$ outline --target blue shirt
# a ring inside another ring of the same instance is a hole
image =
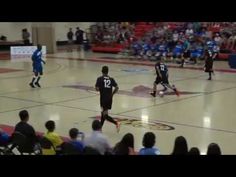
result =
[[[82,142],[78,141],[71,141],[70,143],[77,149],[82,152],[84,148],[84,146]]]
[[[182,53],[183,51],[183,45],[177,44],[179,45],[176,45],[173,52],[176,53]]]
[[[211,40],[210,40],[206,42],[206,44],[208,48],[208,49],[212,51],[215,45],[215,42]]]
[[[42,59],[42,51],[40,51],[37,49],[33,54],[32,56],[33,66],[41,66],[41,62],[45,63]]]
[[[158,51],[161,52],[167,52],[167,46],[163,44],[162,44],[158,46]]]
[[[160,155],[160,153],[159,149],[155,148],[142,148],[141,150],[140,148],[139,155]]]
[[[3,145],[8,143],[10,139],[10,136],[7,134],[3,132],[1,132],[0,135],[0,144],[2,144]]]
[[[132,47],[133,47],[134,50],[139,50],[143,47],[139,44],[137,43],[134,43]]]
[[[143,44],[143,46],[142,46],[144,51],[146,51],[150,50],[150,45],[148,44]]]

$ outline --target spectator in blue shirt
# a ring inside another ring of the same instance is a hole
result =
[[[151,132],[147,132],[147,134],[146,132],[143,138],[143,144],[144,148],[141,148],[139,152],[139,155],[160,155],[160,152],[158,148],[153,147],[155,144],[155,134]]]
[[[8,144],[10,140],[10,136],[0,128],[0,146],[5,145],[7,145]]]
[[[69,135],[71,139],[70,143],[77,149],[81,152],[83,152],[84,146],[84,144],[82,142],[84,138],[84,134],[82,132],[78,132],[80,131],[76,128],[72,128],[71,130],[70,128]],[[78,138],[79,135],[83,136],[82,137],[82,141],[79,141]]]

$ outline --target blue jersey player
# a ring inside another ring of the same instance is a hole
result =
[[[43,70],[42,63],[46,64],[45,63],[44,59],[43,61],[42,58],[42,47],[39,43],[37,46],[37,48],[34,52],[31,58],[33,63],[32,65],[33,67],[33,71],[34,75],[30,84],[29,85],[33,88],[35,88],[35,85],[39,87],[41,87],[39,83],[39,81],[43,74]]]
[[[178,43],[174,48],[173,51],[173,56],[172,54],[173,58],[182,58],[183,53],[184,49],[182,44],[179,42]]]
[[[196,64],[198,59],[202,58],[204,54],[204,46],[203,48],[202,44],[196,44],[195,48],[192,50],[191,51],[190,55],[190,59],[194,61],[194,64]]]

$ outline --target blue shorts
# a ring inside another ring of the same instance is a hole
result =
[[[201,56],[201,54],[199,53],[191,53],[191,57],[194,58],[200,58]]]
[[[182,53],[180,52],[173,52],[173,56],[177,57],[178,55],[178,57],[182,55]]]
[[[36,75],[37,74],[43,75],[43,67],[41,66],[33,66],[33,71]]]

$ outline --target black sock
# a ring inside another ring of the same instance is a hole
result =
[[[39,81],[41,77],[39,75],[36,81],[36,83],[39,83]]]
[[[101,121],[101,126],[103,126],[105,119],[102,111],[101,116],[101,118],[100,123]]]
[[[117,125],[117,121],[116,121],[111,117],[108,115],[103,116],[105,117],[105,119],[114,124]]]
[[[31,83],[34,84],[34,82],[36,78],[34,77],[33,76]]]

